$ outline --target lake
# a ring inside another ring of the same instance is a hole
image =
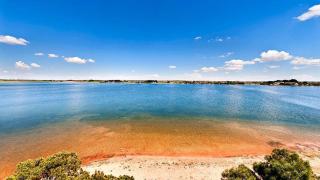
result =
[[[133,154],[140,155],[225,156],[231,156],[263,154],[270,152],[275,146],[280,145],[294,148],[297,144],[303,145],[307,148],[320,148],[320,87],[251,86],[231,85],[137,84],[68,83],[0,83],[0,171],[4,173],[12,172],[16,163],[22,160],[50,154],[64,150],[78,152],[84,163],[117,155]]]

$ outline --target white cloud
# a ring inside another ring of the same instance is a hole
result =
[[[27,64],[22,61],[18,61],[15,63],[15,67],[18,69],[25,70],[29,70],[31,67]]]
[[[234,52],[228,52],[219,56],[221,58],[226,58],[234,54]]]
[[[0,43],[3,43],[11,45],[24,45],[24,46],[28,44],[29,42],[26,40],[22,38],[17,38],[12,36],[6,35],[0,35]]]
[[[236,59],[232,59],[234,60],[226,61],[223,67],[202,67],[202,68],[198,70],[195,70],[192,72],[197,73],[207,73],[216,72],[221,70],[228,71],[238,71],[243,69],[245,65],[251,65],[256,63],[253,61],[247,61]]]
[[[291,60],[291,64],[298,65],[320,65],[320,59],[300,57],[291,55],[290,53],[283,51],[271,50],[267,50],[269,51],[262,52],[260,56],[260,58],[256,58],[252,61],[257,62],[265,62],[278,61],[282,61]],[[269,66],[269,68],[277,68],[277,66]]]
[[[249,65],[253,65],[257,63],[258,62],[262,63],[266,62],[281,61],[291,61],[291,64],[298,65],[311,65],[320,66],[320,59],[316,59],[312,58],[310,59],[302,57],[298,57],[290,55],[288,52],[283,51],[271,50],[267,50],[269,51],[262,52],[259,58],[255,58],[255,59],[249,61],[238,59],[234,59],[227,61],[224,62],[224,66],[220,67],[204,67],[200,69],[192,71],[194,72],[192,73],[204,73],[220,71],[226,71],[224,72],[233,71],[238,71],[243,70],[244,66]],[[269,65],[271,66],[266,66],[271,69],[280,68],[280,66],[278,65]],[[300,67],[294,67],[294,69],[300,69]],[[228,53],[231,54],[233,53]]]
[[[233,60],[227,61],[225,63],[224,69],[226,70],[235,71],[242,70],[245,64],[246,65],[251,65],[256,63],[253,61],[247,61],[236,59]]]
[[[95,63],[95,60],[91,59],[86,60],[91,63]]]
[[[89,61],[87,59],[83,59],[79,57],[68,57],[64,58],[65,61],[69,63],[81,64],[85,64]],[[91,60],[93,59],[88,59]]]
[[[195,40],[201,40],[203,38],[200,36],[198,36],[193,39]]]
[[[270,65],[272,66],[268,66],[268,68],[273,69],[279,68],[281,66],[274,65]]]
[[[51,54],[53,53],[47,55],[49,56],[47,57],[52,58],[58,58],[60,56],[56,54]]]
[[[82,64],[91,63],[95,63],[95,60],[93,59],[86,59],[78,57],[65,57],[64,60],[69,63]]]
[[[219,42],[223,42],[225,40],[222,38],[216,38],[216,41]]]
[[[167,67],[170,69],[176,69],[176,66],[175,65],[171,65]]]
[[[320,65],[320,59],[310,59],[302,57],[295,57],[291,62],[292,64],[297,65]]]
[[[34,68],[40,68],[41,66],[39,64],[35,63],[31,63],[31,66]]]
[[[216,41],[217,42],[223,42],[227,40],[231,40],[231,37],[227,36],[228,37],[217,37],[214,39],[209,39],[208,42]]]
[[[309,10],[296,18],[301,21],[305,21],[310,19],[312,18],[319,17],[320,15],[320,4],[316,5],[315,5],[308,9]]]
[[[10,71],[4,70],[3,69],[3,73],[8,73]]]
[[[39,53],[34,53],[35,56],[43,56],[44,54],[45,53],[37,52]]]
[[[196,74],[198,72],[209,73],[218,71],[218,68],[212,67],[203,67],[199,70],[194,71]]]
[[[260,56],[260,58],[256,58],[254,61],[266,62],[273,61],[280,61],[289,60],[293,58],[293,56],[292,56],[288,53],[284,51],[271,50],[267,50],[269,51],[262,52]]]

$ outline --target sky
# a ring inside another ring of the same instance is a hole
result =
[[[175,0],[119,0],[115,1],[95,0],[88,1],[62,0],[35,0],[31,1],[13,0],[0,0],[0,79],[147,79],[170,80],[265,80],[288,79],[294,78],[299,80],[320,81],[320,0],[232,0],[199,0],[195,1]]]

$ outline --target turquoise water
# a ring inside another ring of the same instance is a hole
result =
[[[212,85],[194,85],[138,84],[107,84],[85,83],[0,83],[0,133],[6,133],[25,130],[56,122],[77,119],[85,121],[96,120],[120,119],[124,118],[149,116],[170,117],[202,117],[226,120],[231,119],[293,125],[311,127],[320,127],[320,87],[286,87],[264,86]]]

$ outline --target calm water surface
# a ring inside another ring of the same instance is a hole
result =
[[[106,84],[84,83],[0,83],[0,133],[10,133],[34,128],[56,122],[71,120],[75,119],[85,121],[99,120],[104,121],[111,119],[125,119],[133,117],[156,116],[159,117],[194,117],[199,118],[204,117],[225,120],[231,119],[272,123],[281,124],[288,124],[296,126],[316,127],[320,127],[320,87],[281,87],[265,86],[211,85],[182,85],[138,84]]]

